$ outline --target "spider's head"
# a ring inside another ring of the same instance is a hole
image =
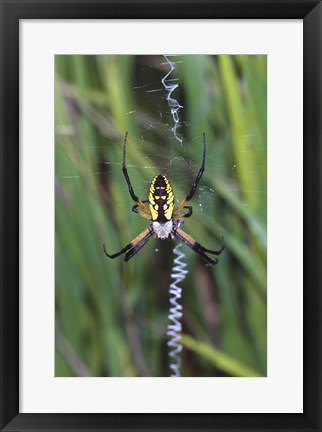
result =
[[[151,184],[149,194],[149,206],[152,218],[153,221],[157,221],[161,223],[165,223],[171,220],[174,206],[174,199],[173,190],[169,181],[165,176],[159,174],[153,178]]]

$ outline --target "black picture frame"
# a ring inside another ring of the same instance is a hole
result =
[[[0,0],[1,8],[1,211],[1,342],[1,398],[1,431],[29,431],[33,430],[52,431],[84,430],[107,431],[161,430],[170,431],[224,430],[237,431],[243,430],[270,431],[321,431],[321,382],[321,258],[321,129],[321,69],[322,37],[321,2],[306,0],[246,1],[240,0],[148,1],[44,0],[40,1],[18,0]],[[160,19],[164,18],[269,19],[303,19],[304,29],[304,258],[304,414],[97,414],[19,414],[19,19],[94,19],[127,18]]]

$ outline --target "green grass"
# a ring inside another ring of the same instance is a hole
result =
[[[133,205],[121,169],[122,147],[125,131],[129,131],[127,157],[128,168],[136,193],[143,199],[147,199],[150,179],[158,172],[164,173],[169,177],[178,200],[183,199],[190,189],[201,163],[202,151],[202,132],[207,136],[206,170],[192,203],[194,210],[193,216],[185,222],[184,230],[210,249],[219,248],[221,235],[225,238],[226,246],[217,266],[210,267],[196,254],[183,245],[190,274],[183,283],[184,328],[182,376],[266,376],[267,315],[266,304],[266,56],[223,56],[181,56],[173,76],[178,79],[179,87],[173,94],[184,107],[179,111],[183,126],[178,130],[184,137],[183,145],[174,139],[171,129],[173,122],[162,91],[148,92],[162,89],[161,79],[168,70],[161,56],[57,56],[55,89],[56,239],[56,376],[169,376],[166,340],[168,295],[174,243],[153,239],[127,264],[120,258],[111,261],[103,255],[102,247],[103,241],[110,252],[116,252],[148,225],[130,210]]]

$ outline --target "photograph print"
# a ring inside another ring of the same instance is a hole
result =
[[[262,55],[55,55],[55,377],[267,377],[267,57]]]

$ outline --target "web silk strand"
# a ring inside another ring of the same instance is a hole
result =
[[[177,129],[180,125],[179,110],[183,108],[176,99],[171,96],[173,92],[179,85],[176,79],[168,78],[175,69],[175,63],[170,61],[168,56],[163,55],[166,61],[170,68],[169,72],[163,77],[161,81],[164,88],[166,92],[166,99],[171,110],[172,118],[173,116],[174,125],[171,129],[176,139],[182,144],[183,140],[182,136],[177,132]]]
[[[180,342],[182,335],[182,327],[181,320],[183,313],[182,314],[183,306],[178,302],[182,297],[182,288],[177,285],[184,280],[188,272],[186,269],[187,264],[181,260],[185,258],[185,254],[180,249],[181,245],[179,244],[173,249],[173,253],[177,256],[174,260],[171,276],[172,282],[169,288],[169,297],[170,306],[168,318],[170,322],[167,328],[167,335],[169,339],[167,343],[169,350],[170,363],[169,366],[171,370],[170,377],[180,377],[181,360],[180,353],[182,350],[182,346]]]
[[[181,260],[185,259],[185,254],[180,249],[181,245],[177,245],[173,250],[175,256],[172,269],[171,278],[173,280],[169,288],[169,313],[168,318],[170,322],[167,328],[169,355],[169,359],[170,377],[181,377],[181,358],[180,354],[182,350],[182,345],[180,341],[182,337],[182,326],[181,321],[183,314],[183,308],[179,301],[182,299],[182,288],[177,285],[184,280],[188,272],[186,269],[187,264]],[[171,130],[175,138],[182,145],[183,139],[177,130],[180,125],[180,120],[179,111],[183,108],[179,103],[172,95],[173,91],[179,87],[178,80],[169,77],[175,69],[175,63],[169,60],[168,56],[164,56],[166,62],[169,66],[170,70],[161,80],[166,93],[166,99],[170,108],[174,124]]]

